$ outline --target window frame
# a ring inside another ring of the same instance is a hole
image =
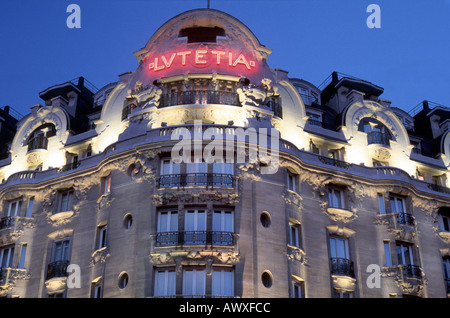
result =
[[[344,195],[345,189],[341,187],[337,186],[330,185],[329,187],[328,185],[328,207],[331,208],[342,209],[346,209],[345,197]],[[338,198],[337,206],[335,205],[334,198]],[[338,194],[340,195],[336,195],[336,192],[340,193]]]

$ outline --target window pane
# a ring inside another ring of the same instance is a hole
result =
[[[21,248],[21,252],[19,261],[18,268],[22,269],[24,268],[26,252],[27,248],[27,246],[25,243]]]
[[[384,198],[382,194],[379,194],[378,197],[379,212],[380,214],[384,214],[386,213],[385,208]]]
[[[177,231],[178,229],[178,213],[176,212],[170,212],[170,227],[167,229],[170,231]]]
[[[206,212],[204,211],[198,211],[197,218],[197,226],[196,230],[206,230]]]
[[[385,260],[386,266],[392,266],[391,252],[389,242],[385,242],[384,245],[385,256]]]
[[[30,217],[32,216],[32,212],[34,201],[34,197],[31,197],[28,202],[27,212],[26,213],[26,217]]]
[[[390,197],[390,203],[391,211],[392,213],[396,213],[397,212],[397,208],[396,204],[395,199],[394,197]]]

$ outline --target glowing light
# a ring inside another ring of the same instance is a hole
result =
[[[200,67],[212,64],[215,64],[219,66],[227,66],[235,68],[239,66],[244,66],[247,70],[251,70],[257,66],[256,61],[250,59],[242,53],[235,53],[231,51],[202,49],[193,50],[186,51],[173,52],[166,54],[161,54],[151,59],[148,65],[148,69],[155,71],[167,70],[176,65],[184,66],[188,65],[195,67]],[[224,63],[224,58],[228,61]],[[193,54],[193,58],[189,57]]]

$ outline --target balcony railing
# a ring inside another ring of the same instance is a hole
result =
[[[14,224],[14,217],[8,216],[0,219],[0,230],[8,228],[13,226]]]
[[[336,275],[340,275],[352,277],[354,278],[355,277],[354,270],[354,266],[353,261],[343,258],[331,258],[331,274]]]
[[[41,136],[41,135],[30,139],[27,144],[28,146],[28,151],[31,151],[37,149],[47,149],[48,141],[47,137]]]
[[[47,268],[47,272],[46,279],[47,280],[57,277],[64,277],[68,276],[67,272],[67,268],[69,264],[69,260],[64,260],[60,261],[54,261],[48,264]]]
[[[278,98],[276,99],[269,99],[266,104],[269,108],[270,110],[274,112],[274,115],[280,118],[283,118],[283,113],[281,103],[280,103]]]
[[[310,118],[307,120],[309,124],[314,126],[323,127],[323,122],[319,120]]]
[[[414,218],[411,214],[404,212],[400,212],[402,213],[397,213],[396,216],[397,222],[400,224],[414,226]]]
[[[189,186],[195,186],[218,187],[233,187],[233,175],[229,174],[207,173],[189,173],[185,174],[176,174],[164,175],[160,176],[158,180],[159,188],[170,188],[177,187],[177,188]]]
[[[233,232],[217,231],[172,231],[168,232],[161,232],[157,233],[156,238],[156,247],[170,246],[191,245],[201,245],[224,246],[231,246],[235,245],[235,241]]]
[[[241,106],[239,101],[239,97],[237,93],[220,91],[206,90],[192,90],[190,91],[184,91],[172,93],[164,94],[161,95],[159,107],[160,108],[179,105],[194,104],[218,104],[234,106]]]
[[[438,184],[429,183],[428,186],[431,190],[438,192],[449,194],[450,194],[450,188],[448,188],[444,186],[436,185]]]
[[[78,168],[80,164],[80,161],[76,161],[76,162],[69,163],[65,165],[58,169],[58,172],[63,172],[73,170]]]
[[[349,169],[351,166],[351,164],[344,161],[339,160],[328,157],[323,156],[319,156],[319,160],[324,163],[330,165],[331,165],[342,168]]]
[[[372,132],[368,132],[367,135],[368,144],[378,144],[390,147],[390,139],[389,134],[376,131],[370,131]]]
[[[412,278],[421,279],[422,277],[422,270],[419,266],[415,265],[410,265],[410,264],[408,265],[404,265],[402,266],[403,272],[404,277],[408,278]]]

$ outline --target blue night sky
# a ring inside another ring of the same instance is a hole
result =
[[[250,28],[262,44],[274,50],[267,61],[270,66],[288,71],[290,77],[303,78],[317,86],[334,71],[340,72],[367,80],[386,89],[381,97],[392,101],[392,105],[408,111],[425,99],[450,107],[450,0],[277,0],[210,0],[211,8],[223,11],[237,18]],[[154,0],[25,0],[17,1],[7,0],[0,3],[0,106],[9,105],[26,115],[32,105],[43,103],[38,94],[48,87],[82,76],[99,88],[118,79],[118,74],[137,69],[138,63],[133,53],[143,47],[155,31],[169,19],[187,10],[206,7],[207,0],[198,1]],[[371,2],[381,6],[381,29],[369,29],[366,24],[367,14],[366,9]],[[67,14],[66,9],[71,2],[81,7],[81,29],[69,29],[66,25]]]

